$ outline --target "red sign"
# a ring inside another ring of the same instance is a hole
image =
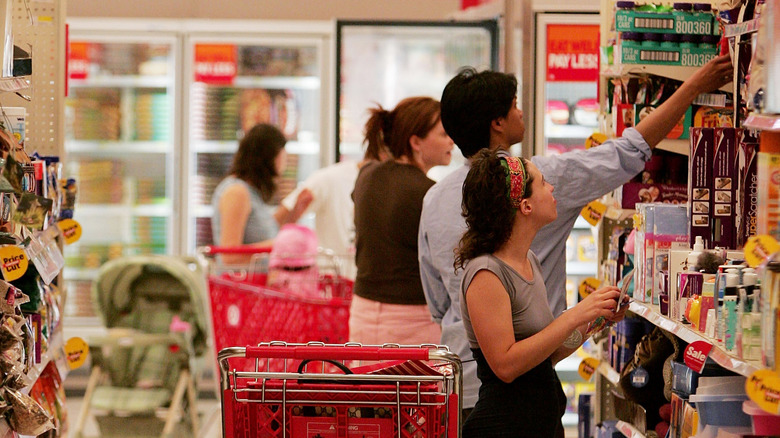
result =
[[[592,82],[598,80],[599,60],[599,24],[548,24],[547,29],[547,81],[553,82],[558,81]]]
[[[707,357],[712,348],[712,344],[705,341],[699,340],[700,341],[695,341],[689,344],[684,353],[684,363],[690,368],[699,374],[703,369]]]
[[[235,45],[225,44],[198,44],[195,46],[194,75],[194,81],[220,85],[231,85],[237,73],[237,49]]]
[[[90,62],[89,61],[89,56],[90,44],[85,42],[71,42],[69,46],[68,61],[68,74],[71,79],[86,79],[88,75]]]

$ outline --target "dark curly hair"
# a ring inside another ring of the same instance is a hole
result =
[[[238,149],[234,157],[229,173],[245,181],[260,191],[264,202],[270,202],[276,190],[276,179],[278,175],[275,162],[277,155],[284,149],[287,140],[282,132],[276,127],[269,124],[262,123],[256,125],[249,130],[240,141]]]
[[[482,149],[474,156],[462,190],[462,215],[465,219],[467,230],[462,237],[456,250],[454,266],[456,270],[463,268],[468,261],[484,254],[493,253],[509,240],[517,211],[510,204],[506,180],[507,173],[501,162],[501,156],[498,152]],[[524,198],[530,197],[533,178],[528,176]],[[528,161],[522,157],[523,164],[527,166]]]

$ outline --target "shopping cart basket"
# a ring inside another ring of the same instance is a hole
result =
[[[328,345],[318,343],[298,344],[276,343],[262,343],[257,346],[226,348],[218,353],[224,438],[265,437],[316,438],[459,438],[462,374],[460,359],[445,346],[362,346],[358,344]],[[371,365],[354,368],[356,374],[340,374],[326,373],[318,361],[352,364],[356,361],[372,361]],[[265,359],[266,370],[243,371],[232,368],[232,361],[238,358]],[[374,370],[367,374],[358,374],[357,370],[367,368]]]
[[[318,256],[320,267],[316,282],[317,294],[300,294],[293,290],[285,290],[268,286],[268,255],[271,248],[233,247],[204,247],[198,252],[206,258],[220,254],[253,254],[252,261],[240,268],[222,266],[212,258],[209,264],[208,284],[215,353],[230,346],[245,346],[268,341],[343,343],[348,342],[348,324],[353,282],[340,274],[337,256],[322,253]],[[236,369],[251,370],[257,365],[252,361],[235,361]]]

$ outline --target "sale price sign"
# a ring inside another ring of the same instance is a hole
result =
[[[592,82],[598,80],[599,68],[599,26],[595,24],[547,24],[547,46],[546,75],[547,81],[556,82],[554,81]]]

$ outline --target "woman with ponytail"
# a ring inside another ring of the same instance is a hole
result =
[[[440,118],[440,105],[437,100],[427,97],[413,97],[402,100],[390,111],[379,106],[373,108],[365,127],[366,158],[375,158],[361,168],[352,194],[355,205],[356,253],[357,274],[349,319],[350,341],[371,344],[393,343],[406,344],[439,343],[441,328],[432,320],[423,294],[417,257],[417,238],[423,197],[434,182],[425,175],[434,166],[449,164],[454,144],[444,130]],[[378,161],[385,154],[390,154],[390,160]]]

